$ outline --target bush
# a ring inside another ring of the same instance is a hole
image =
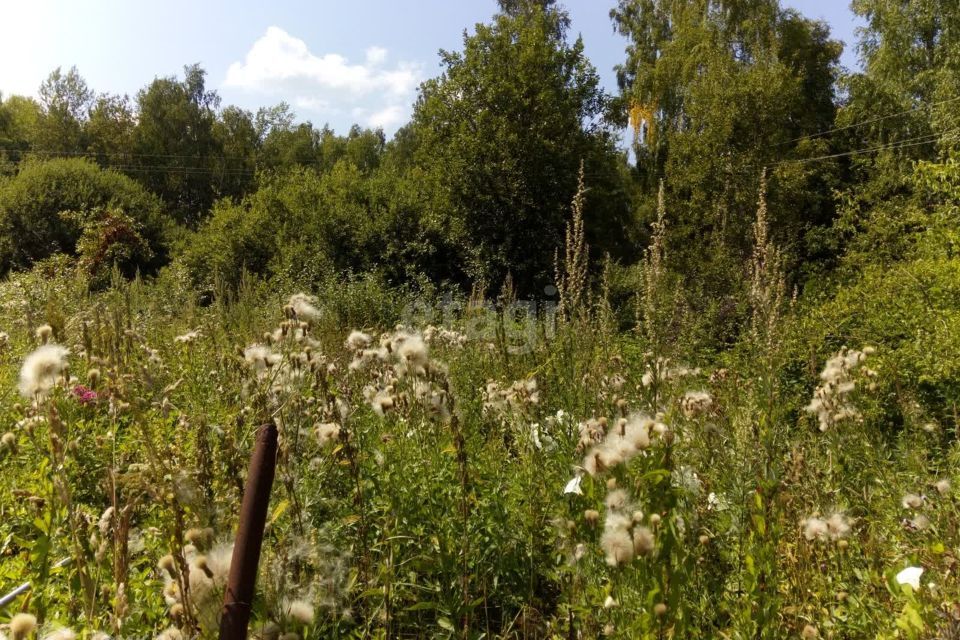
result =
[[[909,181],[914,190],[909,198],[900,198],[898,206],[883,202],[866,211],[847,211],[837,226],[855,234],[837,277],[840,283],[834,292],[810,295],[802,323],[803,349],[814,349],[820,358],[846,344],[852,348],[871,343],[879,348],[878,360],[888,375],[880,378],[898,381],[882,393],[885,423],[894,425],[929,420],[945,423],[956,418],[956,400],[960,395],[960,257],[956,251],[960,193],[960,166],[953,160],[942,163],[919,163]],[[798,354],[800,360],[809,359],[812,353]]]
[[[228,200],[217,202],[206,224],[183,243],[179,257],[197,287],[209,291],[216,289],[218,284],[236,289],[244,271],[263,277],[276,277],[306,285],[317,284],[332,275],[373,272],[385,282],[398,283],[414,280],[419,272],[436,272],[445,259],[437,247],[443,246],[444,232],[436,225],[431,225],[420,217],[417,191],[412,184],[386,170],[366,179],[358,168],[348,161],[340,161],[327,173],[321,175],[307,168],[299,168],[264,179],[262,187],[238,203]]]
[[[166,259],[166,227],[169,223],[162,210],[160,201],[128,177],[111,171],[102,170],[95,164],[83,159],[56,159],[47,161],[31,161],[24,164],[17,175],[0,184],[0,272],[28,268],[37,261],[58,253],[77,255],[79,241],[89,226],[104,223],[104,210],[110,210],[115,219],[123,218],[131,226],[129,234],[121,234],[117,242],[124,242],[123,237],[133,238],[137,244],[146,243],[147,253],[134,247],[104,252],[129,259],[119,266],[125,271],[155,271]],[[98,264],[98,268],[109,270],[112,264]]]

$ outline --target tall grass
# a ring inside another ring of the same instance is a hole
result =
[[[280,452],[251,631],[259,638],[384,637],[622,638],[952,637],[960,586],[955,577],[960,531],[955,472],[960,456],[954,423],[930,420],[919,409],[891,432],[884,390],[899,383],[882,345],[860,357],[827,344],[811,354],[803,331],[777,292],[779,281],[758,225],[753,330],[736,350],[707,358],[676,340],[678,320],[668,305],[680,295],[659,275],[657,232],[648,256],[646,305],[637,332],[617,333],[599,302],[557,324],[552,313],[464,303],[443,313],[442,298],[420,300],[421,313],[411,317],[405,296],[361,280],[328,287],[313,299],[254,280],[202,307],[175,270],[152,282],[121,282],[94,296],[47,264],[0,286],[0,327],[9,334],[0,356],[3,435],[0,488],[0,585],[32,584],[0,614],[5,620],[21,610],[37,615],[41,637],[66,626],[86,636],[213,636],[254,427],[273,419],[280,429]],[[48,393],[18,398],[20,365],[45,340],[67,347],[69,367]],[[825,384],[843,385],[845,413],[822,432],[816,412],[803,410]],[[918,590],[897,583],[897,575],[910,565],[924,569]],[[418,324],[429,315],[443,326]]]

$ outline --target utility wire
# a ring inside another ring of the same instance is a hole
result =
[[[850,129],[900,116],[926,108],[931,108],[960,100],[960,96],[928,104],[921,104],[906,110],[895,113],[873,118],[828,130],[802,136],[780,143],[774,146],[780,146],[803,140],[816,138],[833,133]]]
[[[816,161],[844,157],[849,157],[877,151],[892,150],[933,143],[937,142],[956,133],[959,129],[954,129],[883,144],[878,146],[863,148],[851,151],[824,155],[808,158],[787,159],[772,163],[775,167],[782,164],[801,164]]]
[[[228,156],[195,154],[191,155],[173,154],[161,154],[121,152],[77,151],[62,151],[40,150],[8,148],[0,148],[0,153],[16,153],[22,155],[72,156],[77,157],[92,157],[97,158],[102,157],[145,158],[190,159],[204,160],[204,159],[228,161],[232,160],[241,161],[249,161],[251,157],[237,156]]]

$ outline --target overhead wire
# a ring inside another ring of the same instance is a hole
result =
[[[868,147],[850,151],[823,155],[809,158],[784,159],[771,164],[777,166],[784,164],[802,164],[815,161],[845,157],[850,157],[878,151],[893,150],[938,142],[958,132],[960,128],[953,129],[882,144],[874,147]]]
[[[918,111],[925,108],[931,108],[958,101],[960,101],[960,96],[955,97],[932,103],[923,103],[909,109],[891,114],[876,117],[827,130],[801,136],[779,143],[773,146],[781,146],[804,140],[818,138],[829,134],[847,130],[897,117]]]
[[[21,155],[21,159],[12,162],[22,162],[23,157],[33,155],[61,157],[115,158],[126,159],[140,158],[205,160],[223,163],[223,166],[154,166],[125,163],[105,163],[105,167],[128,173],[181,173],[189,175],[201,175],[208,174],[238,176],[255,176],[258,170],[227,166],[231,161],[249,162],[252,158],[240,156],[206,156],[199,154],[162,154],[122,152],[25,150],[14,148],[0,148],[0,153]],[[960,130],[960,128],[905,139],[849,151],[827,154],[809,158],[782,159],[767,166],[778,166],[786,164],[802,164],[823,160],[854,156],[886,150],[894,150],[934,143]],[[932,103],[923,104],[901,111],[802,136],[773,145],[775,147],[808,139],[816,138],[904,115],[924,109],[960,101],[959,96]],[[322,164],[319,160],[296,163],[299,164]]]

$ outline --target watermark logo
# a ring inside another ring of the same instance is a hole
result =
[[[439,300],[416,299],[405,305],[401,313],[402,325],[413,327],[423,327],[431,325],[453,328],[461,332],[469,342],[484,343],[499,347],[505,347],[511,354],[531,353],[540,339],[552,339],[556,329],[558,304],[556,300],[557,290],[552,284],[544,288],[544,298],[539,300],[532,299],[501,301],[487,299],[480,302],[457,299],[448,294]]]

